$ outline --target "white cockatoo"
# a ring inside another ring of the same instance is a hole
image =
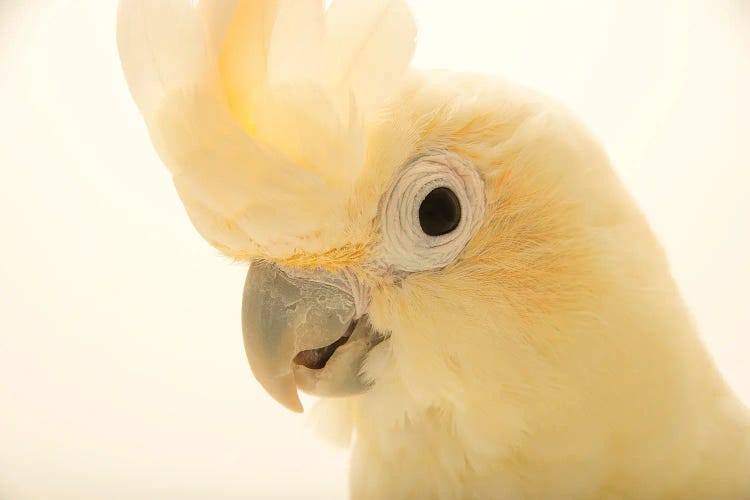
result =
[[[645,219],[617,179],[601,146],[568,111],[546,98],[498,79],[410,69],[416,27],[404,0],[334,0],[328,9],[318,0],[120,0],[118,46],[129,87],[194,226],[207,241],[227,256],[250,263],[242,310],[245,345],[253,374],[272,396],[292,410],[302,411],[297,389],[321,396],[330,408],[320,417],[352,442],[351,495],[359,499],[433,498],[568,499],[750,499],[750,421],[746,410],[725,384],[702,344],[672,278],[665,255]]]

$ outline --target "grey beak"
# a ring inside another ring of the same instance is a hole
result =
[[[248,361],[255,377],[270,395],[287,408],[297,413],[303,410],[298,394],[293,360],[298,353],[328,346],[351,332],[356,311],[351,285],[346,275],[324,272],[292,272],[265,261],[254,261],[250,266],[245,283],[242,307],[242,320],[244,344]]]

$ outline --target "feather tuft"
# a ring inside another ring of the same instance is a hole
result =
[[[118,15],[118,44],[123,70],[133,97],[145,119],[156,150],[173,175],[177,191],[194,225],[205,239],[229,256],[282,258],[309,253],[324,253],[345,241],[341,221],[365,157],[366,118],[396,89],[413,53],[414,25],[403,0],[390,0],[379,7],[371,0],[337,0],[326,14],[322,0],[201,0],[197,3],[193,0],[121,0]]]
[[[351,89],[360,108],[367,113],[376,111],[397,88],[402,75],[409,65],[415,48],[416,28],[414,19],[404,0],[363,0],[356,2],[344,0],[334,0],[326,13],[326,25],[327,43],[332,80],[338,87]]]

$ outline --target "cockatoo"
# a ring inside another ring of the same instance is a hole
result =
[[[229,257],[250,263],[241,310],[245,348],[254,376],[273,398],[294,411],[302,411],[298,390],[322,397],[336,411],[322,414],[353,439],[350,485],[352,498],[651,499],[750,499],[750,421],[746,410],[724,382],[702,344],[672,278],[665,255],[646,220],[621,185],[599,143],[567,110],[545,97],[495,78],[411,69],[416,25],[404,0],[334,0],[327,9],[321,0],[121,0],[118,17],[118,47],[128,86],[193,225],[209,243]]]

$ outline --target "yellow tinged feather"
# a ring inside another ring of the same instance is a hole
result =
[[[196,14],[203,23],[206,41],[210,53],[212,58],[217,59],[224,46],[224,41],[227,35],[231,21],[234,16],[238,6],[239,0],[200,0],[198,4]]]
[[[325,72],[324,63],[324,9],[323,0],[279,0],[278,9],[268,56],[268,81],[271,86],[288,83],[311,83],[322,84]]]
[[[415,48],[416,26],[411,12],[403,0],[334,0],[326,13],[327,48],[329,57],[330,75],[333,84],[344,90],[351,90],[360,109],[367,114],[375,112],[391,96],[396,92],[404,72],[409,65]]]
[[[222,51],[219,60],[219,67],[225,93],[234,116],[248,133],[252,134],[254,130],[252,115],[252,103],[258,89],[265,84],[267,73],[267,56],[270,48],[271,38],[277,10],[277,0],[238,0],[236,10],[227,30]]]
[[[117,39],[121,62],[130,91],[147,121],[158,111],[164,99],[172,93],[190,87],[197,81],[203,80],[211,69],[211,60],[205,46],[205,41],[199,21],[195,15],[192,0],[121,0],[118,11]]]

